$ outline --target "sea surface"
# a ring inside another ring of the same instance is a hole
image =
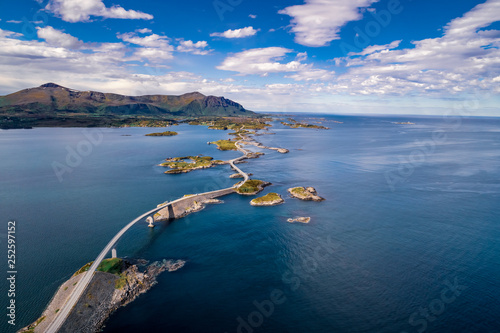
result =
[[[251,148],[267,154],[239,166],[255,178],[273,182],[262,194],[276,191],[287,200],[283,205],[271,207],[250,207],[250,198],[233,194],[222,198],[225,203],[208,206],[205,210],[151,230],[145,222],[138,224],[118,242],[118,256],[151,260],[186,259],[188,264],[178,272],[160,274],[157,285],[109,318],[104,333],[151,332],[307,332],[443,332],[500,332],[500,118],[379,117],[308,115],[295,118],[328,126],[331,130],[291,129],[274,122],[269,134],[256,137],[262,144],[291,149],[289,154]],[[203,154],[226,160],[239,156],[240,152],[222,152],[206,142],[226,138],[228,132],[211,130],[201,126],[180,125],[171,129],[180,133],[175,137],[147,137],[143,134],[164,130],[147,128],[97,129],[69,128],[39,128],[27,130],[0,130],[0,240],[5,254],[7,221],[16,220],[16,327],[8,326],[5,313],[0,318],[0,332],[13,332],[37,319],[61,283],[96,255],[125,224],[162,202],[190,194],[232,186],[229,165],[177,175],[165,175],[158,164],[168,157]],[[285,190],[294,186],[313,186],[326,201],[306,202],[290,198]],[[288,217],[311,216],[310,224],[287,223]],[[3,280],[1,292],[2,307],[7,313],[7,283]],[[1,268],[7,272],[5,256]]]

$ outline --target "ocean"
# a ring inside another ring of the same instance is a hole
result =
[[[441,332],[500,332],[500,283],[500,118],[453,118],[437,117],[294,115],[296,119],[328,126],[330,130],[287,128],[275,120],[269,134],[255,137],[265,145],[290,149],[289,154],[249,147],[266,155],[239,166],[243,171],[253,173],[252,177],[273,183],[261,193],[277,192],[285,198],[285,204],[272,207],[252,207],[247,197],[234,194],[221,198],[225,203],[208,206],[205,210],[151,229],[140,222],[121,239],[117,248],[118,256],[151,260],[184,259],[188,263],[179,271],[159,275],[157,286],[111,316],[102,332],[308,332]],[[180,125],[169,129],[180,133],[174,137],[147,137],[143,134],[160,131],[156,128],[85,129],[81,128],[38,128],[27,130],[0,130],[0,222],[0,240],[6,254],[7,222],[16,220],[16,326],[9,325],[4,313],[0,332],[14,332],[38,318],[60,284],[86,263],[93,260],[107,243],[125,224],[162,202],[190,194],[232,186],[229,165],[168,176],[158,164],[168,157],[204,154],[226,160],[242,155],[238,152],[222,152],[206,142],[228,138],[226,131],[210,130],[202,126]],[[313,186],[326,201],[309,203],[288,197],[287,189],[296,186]],[[310,224],[287,223],[288,217],[311,216]],[[6,296],[8,284],[3,282],[1,293]],[[8,298],[2,295],[3,308],[8,307]],[[1,265],[7,275],[6,260]]]

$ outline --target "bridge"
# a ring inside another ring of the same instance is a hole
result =
[[[196,199],[201,200],[208,198],[213,198],[222,196],[233,192],[242,185],[249,178],[248,174],[244,172],[235,165],[235,162],[247,158],[248,152],[241,148],[238,141],[236,144],[237,150],[245,154],[243,156],[230,160],[229,163],[233,169],[242,175],[245,180],[239,184],[229,188],[208,192],[197,194],[191,196],[180,198],[157,207],[143,214],[132,221],[123,228],[117,233],[100,253],[88,270],[80,280],[75,288],[68,297],[64,305],[59,311],[54,319],[47,329],[45,333],[56,333],[61,328],[71,311],[78,301],[90,283],[97,268],[107,255],[115,246],[121,237],[133,226],[138,222],[160,210],[171,207],[172,211],[176,205],[182,204],[187,202],[191,202]]]

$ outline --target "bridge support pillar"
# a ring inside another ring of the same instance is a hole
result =
[[[115,248],[113,248],[112,251],[112,258],[117,258],[117,252]]]

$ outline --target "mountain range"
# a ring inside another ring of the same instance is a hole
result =
[[[254,112],[247,110],[241,105],[224,97],[206,96],[198,92],[187,93],[179,96],[165,95],[130,96],[92,91],[80,91],[64,87],[54,83],[47,83],[35,88],[26,89],[4,96],[0,96],[0,115],[5,116],[9,115],[18,116],[24,115],[29,116],[56,116],[60,114],[72,114],[99,116],[178,116],[182,117],[223,116],[256,116]]]

